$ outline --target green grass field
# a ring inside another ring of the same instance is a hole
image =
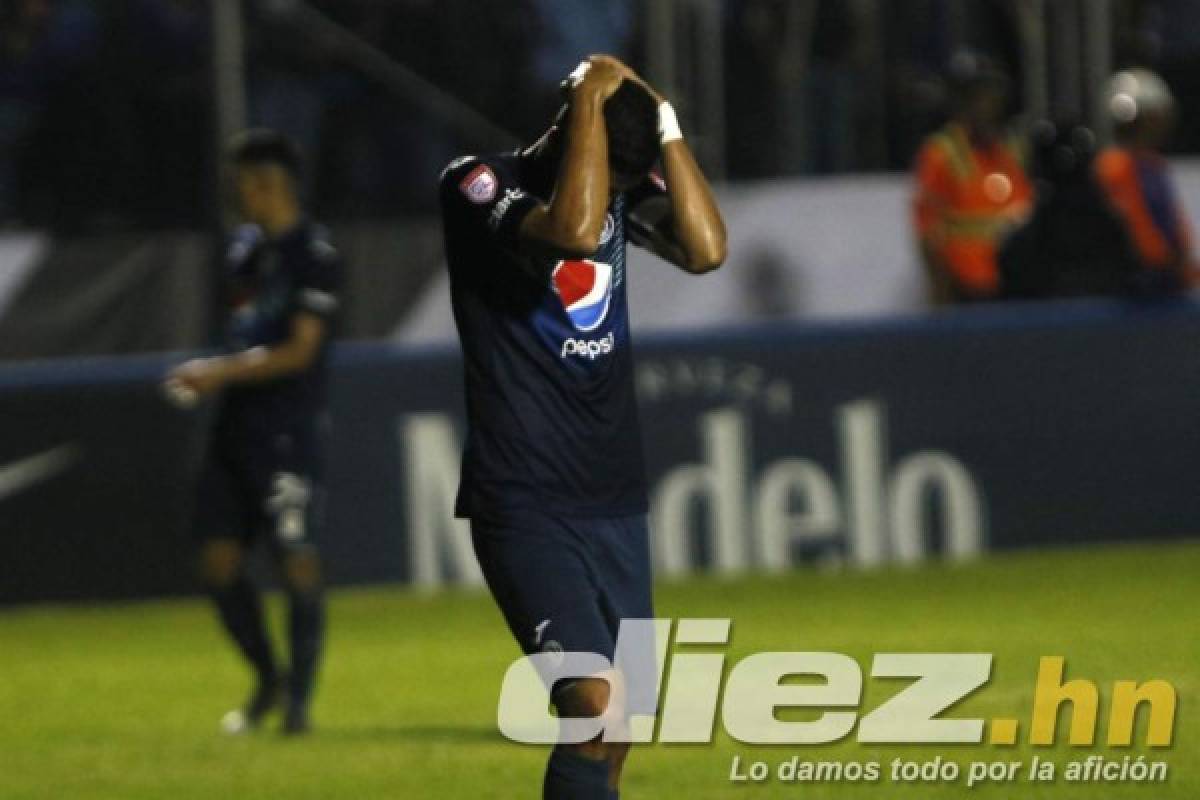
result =
[[[217,735],[217,719],[248,689],[248,678],[220,634],[206,604],[197,600],[86,608],[37,608],[0,612],[0,798],[68,799],[301,798],[538,798],[545,750],[508,743],[496,733],[494,717],[500,679],[517,652],[486,594],[456,593],[432,596],[382,589],[337,592],[332,599],[330,641],[313,736],[287,741],[269,730],[241,740]],[[1108,694],[1113,679],[1168,679],[1180,693],[1174,748],[1132,752],[1171,764],[1166,785],[1051,784],[986,786],[970,792],[962,785],[731,785],[728,778],[732,757],[776,763],[798,754],[804,759],[854,761],[929,760],[941,754],[956,761],[1029,760],[1029,747],[873,747],[849,741],[829,748],[741,747],[723,736],[712,746],[655,746],[635,751],[627,771],[624,798],[804,797],[809,798],[1200,798],[1200,673],[1195,662],[1200,653],[1200,544],[1010,555],[963,567],[830,575],[806,572],[772,579],[699,580],[659,587],[660,616],[734,618],[731,660],[762,650],[828,650],[854,656],[867,673],[875,652],[988,652],[996,655],[992,684],[953,711],[956,716],[1028,718],[1039,656],[1066,655],[1069,677],[1090,677]],[[1119,758],[1125,751],[1062,747],[1038,753],[1059,762],[1094,754]],[[898,688],[895,683],[874,686],[868,678],[865,708],[872,709]],[[1101,707],[1101,741],[1108,716]]]

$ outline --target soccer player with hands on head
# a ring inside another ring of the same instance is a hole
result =
[[[531,146],[514,152],[456,159],[443,173],[440,191],[453,309],[464,355],[469,425],[456,513],[470,520],[474,546],[487,583],[513,635],[526,654],[594,653],[612,661],[621,620],[653,618],[645,475],[635,393],[625,274],[627,240],[647,249],[689,273],[700,275],[720,267],[726,256],[726,233],[714,196],[687,143],[670,104],[627,66],[609,56],[591,56],[563,82],[566,102],[552,127]],[[546,682],[560,717],[604,718],[619,727],[632,714],[654,714],[653,679],[655,648],[651,640],[611,672]],[[616,797],[628,745],[600,740],[558,746],[551,753],[542,788],[546,800],[609,800]]]

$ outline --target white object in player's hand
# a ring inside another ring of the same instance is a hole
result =
[[[177,379],[171,378],[164,382],[163,389],[165,395],[169,402],[181,409],[191,409],[197,405],[200,396],[196,391]]]

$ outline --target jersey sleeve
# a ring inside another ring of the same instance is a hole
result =
[[[496,243],[508,250],[515,250],[519,242],[520,226],[526,215],[540,204],[540,200],[526,192],[517,182],[510,169],[497,160],[468,156],[452,162],[443,172],[440,185],[440,195],[443,212],[447,219],[456,218],[493,238]]]
[[[265,237],[261,229],[256,225],[247,224],[237,227],[229,238],[227,248],[225,252],[225,262],[226,274],[229,279],[235,280],[244,278],[252,271],[254,258]]]
[[[294,306],[296,311],[306,312],[325,319],[331,319],[340,309],[343,274],[341,257],[323,230],[315,232],[307,244],[305,255],[297,279]]]

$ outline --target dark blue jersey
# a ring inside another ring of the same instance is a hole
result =
[[[327,332],[318,357],[305,371],[264,383],[234,386],[225,394],[221,421],[244,435],[270,435],[310,424],[325,410],[326,398],[328,344],[339,305],[342,263],[324,228],[305,221],[281,237],[270,240],[258,226],[243,226],[234,233],[227,255],[226,291],[228,314],[225,326],[225,347],[232,352],[277,345],[289,338],[296,313],[312,314],[326,320]]]
[[[647,508],[642,446],[634,386],[632,347],[626,297],[626,198],[618,195],[610,204],[599,249],[588,259],[559,260],[536,257],[522,251],[518,238],[521,221],[530,210],[546,200],[551,187],[539,185],[531,158],[516,153],[458,159],[443,172],[440,194],[454,314],[463,350],[469,426],[457,506],[459,516],[499,520],[514,512],[531,509],[577,517],[611,517],[644,512]]]

